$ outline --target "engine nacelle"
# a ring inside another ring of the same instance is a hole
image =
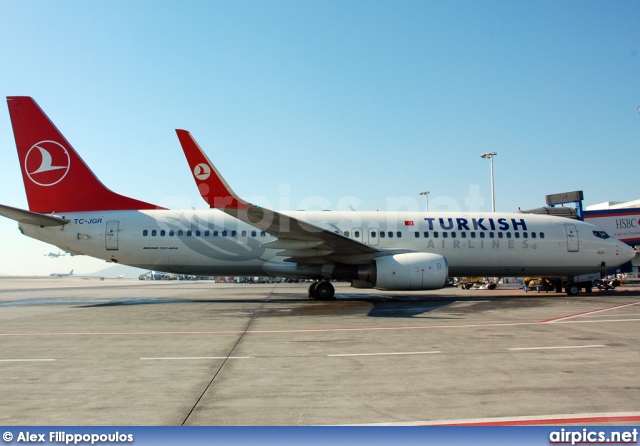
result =
[[[448,274],[448,264],[446,259],[441,255],[429,253],[405,253],[386,256],[374,259],[368,280],[376,289],[391,290],[430,290],[444,288]]]

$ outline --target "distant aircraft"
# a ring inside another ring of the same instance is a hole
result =
[[[52,277],[68,277],[73,275],[73,270],[74,272],[73,268],[69,273],[53,273],[49,275]]]
[[[125,274],[117,275],[115,277],[116,279],[120,279],[125,278],[126,274],[125,272]]]
[[[634,250],[592,225],[579,221],[550,216],[515,213],[304,211],[278,212],[248,203],[235,194],[187,131],[176,130],[200,193],[212,210],[170,210],[112,192],[101,183],[33,100],[28,97],[8,97],[8,104],[30,211],[0,205],[0,215],[18,221],[22,234],[56,245],[66,251],[142,268],[179,274],[225,276],[272,276],[315,280],[308,292],[314,299],[333,299],[335,291],[330,279],[347,280],[355,287],[389,290],[430,290],[444,287],[448,276],[568,276],[567,294],[579,293],[572,281],[573,276],[594,273],[626,263],[636,255]]]
[[[50,254],[46,254],[44,255],[53,258],[57,258],[62,256],[66,256],[66,253],[63,254],[62,255],[60,251],[57,254],[52,252],[48,253]]]

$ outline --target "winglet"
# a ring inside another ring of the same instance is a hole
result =
[[[196,184],[201,195],[211,208],[222,209],[247,209],[251,207],[251,204],[241,199],[230,187],[214,166],[189,132],[185,130],[175,129],[186,157]]]

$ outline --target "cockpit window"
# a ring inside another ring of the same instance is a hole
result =
[[[593,231],[593,235],[600,238],[605,239],[607,239],[611,237],[604,231]]]

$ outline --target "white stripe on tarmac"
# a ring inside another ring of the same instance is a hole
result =
[[[534,347],[529,347],[509,348],[506,350],[515,351],[539,350],[567,349],[571,349],[594,348],[602,348],[607,347],[604,345],[579,345],[575,346],[556,346]]]
[[[382,331],[423,330],[456,329],[495,327],[511,327],[553,324],[583,324],[629,322],[638,322],[640,319],[589,320],[565,320],[571,317],[583,316],[576,315],[550,320],[526,322],[488,323],[446,325],[405,326],[377,327],[339,328],[297,329],[267,330],[252,330],[248,331],[238,330],[184,331],[153,331],[91,332],[42,332],[0,333],[0,337],[22,337],[75,336],[119,336],[123,335],[134,336],[177,335],[211,335],[234,334],[260,335],[265,334],[314,333],[355,332]]]
[[[26,358],[22,358],[24,359],[0,359],[0,362],[49,362],[56,361],[56,359],[38,358],[30,358],[32,359]]]
[[[370,353],[348,354],[330,354],[326,356],[331,357],[348,357],[369,356],[382,356],[405,355],[419,355],[434,354],[438,354],[442,351],[427,351],[425,352],[392,352]]]

